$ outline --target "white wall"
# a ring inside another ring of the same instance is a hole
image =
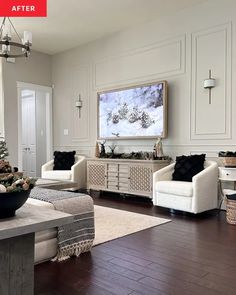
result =
[[[52,81],[55,86],[54,93],[54,149],[75,149],[80,153],[93,156],[97,133],[97,101],[96,92],[103,90],[138,83],[160,80],[167,80],[169,85],[168,138],[163,141],[164,151],[173,157],[178,154],[199,153],[204,152],[209,157],[216,157],[219,150],[235,150],[236,136],[236,117],[232,115],[236,112],[235,96],[236,92],[236,84],[231,82],[235,79],[236,63],[235,29],[236,21],[236,2],[232,0],[212,0],[169,16],[111,36],[54,56],[52,64]],[[128,141],[121,140],[116,142],[119,146],[119,151],[149,150],[153,148],[154,140],[138,140]],[[208,104],[208,91],[203,89],[203,80],[208,77],[208,69],[211,69],[217,85],[212,91],[212,105]],[[82,114],[80,119],[74,104],[80,92],[83,103]],[[69,135],[62,134],[64,129],[69,129]]]
[[[17,99],[17,81],[47,86],[51,86],[51,56],[37,52],[32,52],[30,57],[28,59],[22,58],[17,58],[15,64],[7,63],[4,58],[2,62],[3,70],[3,87],[4,95],[5,133],[5,137],[9,151],[9,160],[12,166],[18,166],[18,128],[17,124],[18,120]]]

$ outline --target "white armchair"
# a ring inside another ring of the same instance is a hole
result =
[[[197,174],[192,178],[192,182],[178,181],[172,181],[172,174],[174,171],[174,167],[175,163],[169,165],[155,172],[153,176],[153,204],[158,206],[165,207],[177,210],[185,211],[197,214],[198,213],[217,208],[218,202],[218,195],[217,191],[218,187],[218,166],[216,162],[210,161],[205,161],[204,168],[201,172]]]
[[[71,170],[53,170],[54,163],[54,159],[48,162],[41,167],[41,176],[42,178],[59,180],[65,180],[72,181],[78,183],[78,188],[82,188],[86,187],[86,158],[83,156],[75,156],[75,163],[71,168]]]

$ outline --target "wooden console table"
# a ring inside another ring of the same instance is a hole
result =
[[[15,217],[0,220],[0,295],[34,295],[34,255],[35,233],[36,232],[70,223],[73,221],[73,216],[59,211],[47,209],[32,205],[26,204],[17,211]]]
[[[153,176],[153,172],[154,172],[170,164],[170,160],[140,160],[118,159],[113,159],[95,158],[87,160],[87,188],[96,190],[118,192],[116,193],[132,194],[152,198],[153,186],[152,188]]]

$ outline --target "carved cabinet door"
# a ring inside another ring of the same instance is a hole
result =
[[[105,163],[100,162],[96,161],[88,161],[87,164],[87,185],[89,189],[102,190],[106,189],[107,185],[107,164]]]
[[[153,170],[151,165],[140,165],[142,164],[137,165],[133,164],[134,165],[130,165],[129,172],[130,187],[129,188],[130,193],[134,193],[135,194],[149,196],[151,197],[152,193],[152,180]]]

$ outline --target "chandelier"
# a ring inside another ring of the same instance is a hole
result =
[[[23,57],[28,57],[30,54],[30,48],[32,45],[32,33],[28,31],[24,31],[23,38],[20,37],[13,24],[9,17],[4,17],[0,29],[0,43],[2,46],[0,53],[0,57],[10,58]],[[13,30],[20,42],[18,42],[12,41],[12,32]]]

